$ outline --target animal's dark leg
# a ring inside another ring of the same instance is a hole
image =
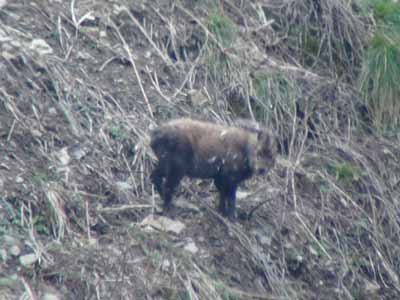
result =
[[[164,187],[163,195],[164,205],[164,209],[168,210],[170,207],[172,199],[173,194],[176,188],[179,184],[183,176],[178,172],[176,171],[174,172],[172,171],[167,175],[166,180]]]
[[[227,215],[230,220],[232,220],[235,218],[236,200],[236,194],[237,184],[233,183],[229,183],[229,184],[227,187]]]
[[[160,196],[161,198],[163,194],[163,175],[160,167],[157,165],[153,171],[150,178]]]
[[[217,188],[219,192],[219,197],[220,195],[218,210],[222,215],[226,216],[227,214],[227,203],[228,191],[227,186],[226,186],[221,178],[217,177],[216,179],[215,177],[214,183]]]

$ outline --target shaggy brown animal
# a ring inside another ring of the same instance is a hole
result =
[[[189,119],[175,119],[157,128],[151,132],[151,147],[158,158],[158,162],[151,176],[152,181],[164,202],[164,209],[168,209],[171,203],[173,192],[184,176],[192,178],[212,178],[220,194],[219,211],[231,219],[235,217],[236,190],[239,183],[249,178],[255,173],[262,173],[274,167],[277,150],[275,138],[271,132],[264,129],[248,130],[236,127],[229,127],[206,122]]]

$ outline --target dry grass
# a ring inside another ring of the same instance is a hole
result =
[[[155,0],[131,4],[125,0],[116,4],[100,1],[95,2],[8,3],[0,12],[0,36],[5,42],[0,47],[1,86],[0,91],[0,183],[4,192],[0,198],[0,240],[6,235],[19,237],[39,259],[35,266],[17,272],[19,297],[35,299],[42,283],[55,287],[69,299],[370,299],[379,293],[389,300],[399,294],[399,242],[400,155],[397,142],[363,131],[359,111],[359,96],[352,86],[358,69],[366,26],[345,1],[319,1],[319,8],[310,1],[266,1],[264,5],[231,1],[176,1],[172,7]],[[202,182],[187,182],[178,196],[197,207],[196,211],[179,208],[176,218],[185,223],[186,228],[180,236],[141,227],[143,218],[158,212],[158,202],[148,176],[155,158],[149,148],[148,129],[161,121],[179,115],[193,116],[229,123],[241,116],[256,120],[276,131],[285,152],[267,179],[257,178],[241,189],[248,195],[238,200],[240,212],[254,211],[251,218],[232,224],[215,212],[215,192]],[[321,38],[310,65],[305,40]],[[17,262],[4,261],[4,279],[15,274]],[[0,281],[0,295],[9,296],[10,285]],[[184,248],[190,241],[196,244],[199,252],[192,254]],[[295,39],[294,29],[303,33]],[[336,78],[340,71],[344,80]]]

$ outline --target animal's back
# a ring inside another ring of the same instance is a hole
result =
[[[255,132],[250,132],[244,129],[235,127],[231,127],[219,124],[185,118],[173,120],[159,127],[158,135],[160,140],[163,139],[171,144],[182,143],[186,143],[191,145],[193,151],[197,153],[202,159],[211,159],[215,156],[224,156],[229,150],[234,151],[238,151],[246,145],[253,143],[256,137]]]

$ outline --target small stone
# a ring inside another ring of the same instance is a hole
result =
[[[9,168],[5,163],[0,163],[0,169],[10,170],[10,166]],[[3,158],[6,160],[10,160],[9,159],[7,156]]]
[[[35,129],[31,129],[31,132],[34,137],[41,137],[42,135],[42,134],[39,130]]]
[[[24,179],[22,177],[18,176],[17,176],[15,180],[17,184],[18,183],[23,183],[24,181]]]
[[[116,182],[115,185],[116,189],[119,191],[129,190],[133,188],[128,182],[124,182],[120,181],[118,182]]]
[[[87,52],[79,52],[76,54],[78,59],[86,60],[94,58]]]
[[[45,40],[41,39],[34,39],[34,41],[33,39],[28,47],[30,47],[28,48],[36,52],[40,55],[44,55],[51,54],[53,53],[53,49],[49,46]]]
[[[179,234],[184,230],[185,226],[182,222],[172,220],[166,217],[160,216],[162,217],[155,218],[152,216],[147,216],[141,223],[142,226],[150,226],[159,230],[168,232],[172,232],[176,234]]]
[[[88,154],[90,151],[88,148],[78,144],[79,145],[74,145],[74,146],[70,148],[69,152],[72,157],[78,160],[79,160]]]
[[[18,281],[18,279],[13,276],[8,276],[10,277],[0,277],[0,288],[3,287],[15,287]],[[1,296],[1,292],[0,293]],[[1,291],[1,288],[0,290]]]
[[[368,281],[365,284],[365,293],[369,295],[372,295],[378,293],[380,289],[380,287],[376,282]]]
[[[170,268],[171,264],[169,260],[168,259],[164,259],[162,263],[161,268],[163,271],[166,271]]]
[[[10,45],[11,45],[16,48],[21,48],[22,46],[21,42],[17,40],[12,40],[10,41]]]
[[[103,31],[103,30],[99,32],[100,39],[101,38],[106,38],[107,36],[107,35],[106,31]]]
[[[54,116],[58,115],[57,114],[57,109],[54,107],[50,107],[48,110],[49,115]]]
[[[2,50],[1,55],[5,60],[9,60],[9,61],[14,59],[19,55],[16,53],[11,53],[8,51],[3,51]]]
[[[193,254],[196,254],[197,253],[199,249],[198,248],[194,242],[190,242],[184,246],[184,250],[185,250]]]
[[[244,199],[250,196],[252,193],[244,191],[238,190],[236,194],[236,198],[239,199]]]
[[[45,293],[41,298],[41,300],[59,300],[61,299],[58,295],[51,293]]]
[[[96,246],[98,244],[98,240],[94,238],[89,238],[88,240],[88,244],[92,246]]]
[[[174,203],[175,207],[183,209],[187,209],[187,210],[195,212],[199,212],[200,211],[199,207],[195,205],[190,203],[191,202],[186,201],[186,199],[185,199],[180,198],[176,199]]]
[[[19,261],[22,266],[27,267],[28,267],[36,262],[38,259],[37,255],[33,253],[29,254],[27,254],[19,257]]]
[[[4,249],[0,249],[0,260],[4,262],[7,260],[7,251]]]
[[[60,165],[65,166],[70,162],[70,156],[69,156],[67,147],[65,147],[63,148],[55,154],[60,164]]]
[[[259,239],[260,244],[270,246],[272,242],[272,240],[270,236],[262,235],[261,235],[258,237]]]
[[[42,300],[59,300],[63,299],[63,298],[60,292],[53,287],[49,285],[41,283],[39,287],[40,292],[39,293],[39,299]]]
[[[3,239],[4,243],[9,246],[16,245],[14,244],[19,244],[19,241],[15,238],[9,235],[4,235],[2,239]]]
[[[19,246],[18,245],[14,245],[10,247],[9,251],[12,256],[19,256],[19,255],[21,252],[21,250]]]
[[[310,253],[315,256],[319,256],[319,254],[312,245],[311,247],[310,245],[309,249]]]
[[[113,7],[113,12],[116,16],[117,15],[123,11],[123,6],[117,5],[118,4],[114,4]]]

